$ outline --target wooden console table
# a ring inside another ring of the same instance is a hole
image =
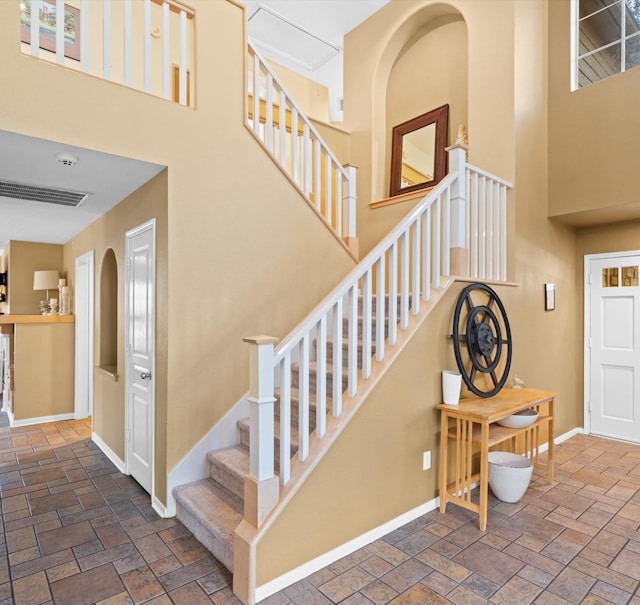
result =
[[[522,434],[524,453],[539,468],[546,470],[549,483],[553,482],[554,476],[553,463],[553,403],[556,392],[526,388],[520,389],[505,388],[492,398],[464,398],[456,405],[441,404],[437,406],[441,411],[441,429],[439,474],[440,512],[445,512],[448,501],[479,514],[479,527],[482,532],[486,529],[488,504],[488,451],[503,443],[509,451],[515,451],[517,437]],[[517,429],[500,426],[496,422],[512,414],[528,408],[534,408],[539,414],[537,420],[529,427]],[[548,430],[548,452],[546,465],[540,461],[541,429],[546,426]],[[454,469],[450,478],[448,467],[448,450],[450,441],[455,442]],[[479,479],[479,504],[471,501],[472,484]],[[474,447],[480,454],[479,473],[472,470]],[[548,406],[544,414],[542,408]]]

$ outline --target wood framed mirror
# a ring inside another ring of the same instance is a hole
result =
[[[448,140],[448,116],[449,108],[447,104],[393,127],[392,136],[391,167],[390,176],[390,197],[395,196],[434,186],[445,176],[447,159],[445,148]]]

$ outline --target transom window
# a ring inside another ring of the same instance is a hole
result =
[[[576,57],[573,89],[584,87],[608,77],[625,71],[640,65],[640,0],[575,0],[577,6],[576,17]]]

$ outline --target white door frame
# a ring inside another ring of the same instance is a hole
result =
[[[584,419],[584,433],[591,434],[591,413],[590,409],[591,395],[591,352],[590,348],[591,328],[591,315],[590,284],[589,279],[591,272],[591,260],[616,259],[640,255],[640,250],[630,251],[616,252],[593,254],[584,256],[584,277],[583,275],[584,287],[584,367],[583,371],[584,409],[583,413]]]
[[[129,469],[129,437],[130,433],[129,418],[130,414],[129,403],[131,399],[132,382],[130,366],[130,352],[131,332],[133,325],[130,313],[129,295],[130,283],[130,269],[129,264],[131,239],[147,230],[152,230],[153,262],[153,269],[151,273],[152,286],[154,294],[149,327],[152,335],[151,360],[151,377],[149,381],[149,387],[151,394],[151,418],[150,422],[151,432],[149,436],[150,452],[151,496],[153,502],[155,491],[155,312],[156,308],[155,301],[156,234],[156,220],[152,219],[125,233],[125,349],[125,470],[126,474],[130,474]]]
[[[75,291],[74,302],[75,324],[75,378],[74,415],[76,419],[89,417],[93,415],[94,396],[94,339],[95,325],[94,292],[95,287],[94,274],[94,251],[92,250],[75,259]],[[86,289],[87,303],[87,312],[85,318],[83,310],[79,309],[77,304],[80,288]],[[83,372],[87,374],[87,402],[81,401],[79,380]],[[80,278],[80,267],[86,264],[88,268],[88,277],[85,285]],[[83,335],[86,335],[87,351],[79,351],[78,342],[84,342]]]

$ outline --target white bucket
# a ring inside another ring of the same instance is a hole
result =
[[[503,502],[514,503],[519,501],[527,490],[533,471],[532,461],[525,456],[509,452],[493,451],[488,453],[489,469],[488,479],[489,485],[495,496]]]
[[[449,405],[457,405],[459,401],[461,389],[461,374],[453,371],[442,371],[442,380],[443,402]]]

